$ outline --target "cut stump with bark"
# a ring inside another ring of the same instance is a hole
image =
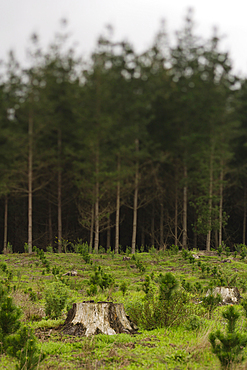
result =
[[[69,311],[63,327],[63,332],[66,334],[80,336],[88,336],[98,334],[103,334],[112,335],[122,333],[127,333],[129,334],[136,333],[138,329],[136,325],[129,319],[125,312],[123,304],[115,304],[112,302],[101,302],[87,301],[89,302],[74,303],[72,308]]]
[[[222,299],[222,304],[238,304],[240,301],[241,296],[240,295],[239,290],[235,287],[231,288],[227,287],[215,287],[213,290],[209,289],[206,294],[206,297],[211,294],[212,294],[215,296],[220,295]]]

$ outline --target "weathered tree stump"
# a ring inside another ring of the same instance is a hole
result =
[[[211,289],[206,293],[206,297],[207,296],[212,293],[215,297],[218,293],[221,296],[223,305],[224,304],[238,304],[240,300],[240,295],[239,291],[236,287],[232,288],[226,287],[217,287],[212,290]]]
[[[88,336],[98,334],[103,334],[112,335],[120,333],[136,333],[138,329],[134,323],[132,323],[126,315],[123,304],[115,304],[112,302],[101,302],[87,301],[89,302],[78,303],[74,303],[72,309],[69,311],[63,327],[63,332],[66,334],[80,336]]]

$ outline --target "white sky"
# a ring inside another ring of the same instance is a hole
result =
[[[94,49],[98,36],[105,32],[105,26],[110,23],[114,29],[114,40],[127,40],[131,42],[137,51],[141,51],[150,46],[156,33],[159,29],[161,20],[165,19],[168,33],[170,37],[174,35],[174,31],[180,29],[188,8],[192,7],[194,11],[194,18],[196,25],[196,34],[208,38],[212,33],[213,26],[217,26],[220,35],[226,35],[222,44],[222,49],[230,52],[234,67],[234,72],[247,76],[247,23],[246,19],[247,9],[247,0],[237,0],[233,1],[227,0],[0,0],[0,59],[6,60],[7,52],[12,48],[16,53],[17,59],[25,64],[26,52],[29,42],[30,35],[34,32],[39,34],[43,46],[52,41],[55,32],[59,30],[59,21],[63,18],[69,19],[69,29],[72,33],[72,40],[77,41],[80,54],[90,53]]]

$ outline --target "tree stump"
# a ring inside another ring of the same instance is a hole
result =
[[[213,289],[214,290],[209,289],[206,294],[207,297],[209,294],[213,294],[215,297],[218,293],[221,296],[222,300],[222,304],[238,304],[240,300],[240,295],[239,291],[236,287],[232,288],[226,287],[217,287]]]
[[[136,333],[138,329],[136,326],[126,315],[123,304],[115,304],[112,302],[101,302],[87,301],[89,302],[74,303],[72,308],[69,311],[63,327],[63,332],[66,334],[80,336],[88,336],[98,334],[103,334],[112,335],[120,333]]]

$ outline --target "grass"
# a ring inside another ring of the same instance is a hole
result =
[[[37,255],[19,254],[0,255],[0,279],[5,285],[9,286],[9,293],[14,297],[15,303],[23,309],[23,315],[22,320],[29,324],[35,331],[41,350],[47,353],[47,359],[39,366],[39,370],[54,369],[145,369],[220,369],[219,362],[216,356],[212,354],[211,347],[208,338],[209,333],[216,328],[224,328],[224,322],[221,318],[222,307],[218,307],[213,314],[212,319],[208,319],[207,311],[201,307],[200,302],[205,293],[190,292],[190,305],[203,322],[199,330],[189,330],[186,322],[181,325],[147,331],[140,328],[139,334],[133,335],[121,334],[113,336],[100,335],[90,338],[78,338],[66,336],[59,330],[67,315],[67,311],[73,302],[80,302],[91,299],[98,301],[113,300],[113,302],[124,303],[126,310],[131,306],[131,302],[141,302],[145,295],[142,289],[143,283],[146,275],[152,276],[151,283],[154,291],[158,292],[158,277],[160,273],[172,272],[181,284],[184,279],[192,285],[199,281],[205,290],[211,278],[214,265],[227,279],[237,273],[237,283],[247,277],[247,263],[239,258],[231,258],[231,263],[222,263],[222,257],[215,255],[201,255],[200,261],[210,267],[210,272],[204,271],[198,266],[197,261],[193,264],[183,258],[181,252],[173,255],[170,251],[162,253],[139,253],[135,256],[142,262],[145,268],[145,272],[139,272],[133,259],[123,262],[123,255],[112,256],[108,254],[99,255],[91,254],[92,264],[85,264],[81,255],[72,253],[61,254],[45,253],[46,258],[50,264],[49,274]],[[62,278],[69,291],[69,304],[63,312],[62,317],[56,321],[45,318],[45,306],[44,291],[53,281]],[[104,291],[98,288],[97,294],[92,297],[87,295],[90,277],[94,272],[94,266],[101,266],[104,272],[113,274],[115,281],[115,286]],[[3,354],[0,357],[0,369],[14,369],[14,361]],[[127,282],[128,288],[124,296],[119,287],[123,281]],[[247,326],[244,318],[239,321],[239,330],[246,330]],[[78,276],[63,276],[67,271],[77,270]],[[55,265],[60,270],[58,276],[52,275],[52,269]],[[8,274],[5,268],[1,268],[4,262],[7,266],[7,270],[13,272],[12,276],[8,281]],[[246,362],[237,367],[243,370],[247,366]],[[36,299],[32,300],[30,290],[36,294]],[[245,296],[243,283],[241,295]]]

